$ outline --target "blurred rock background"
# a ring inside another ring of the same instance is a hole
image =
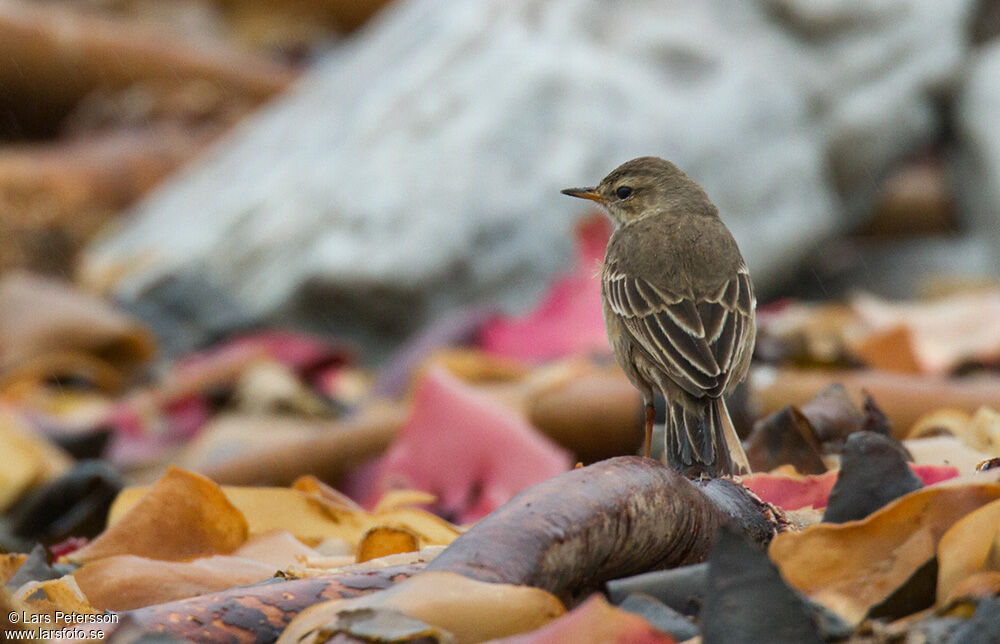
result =
[[[579,205],[558,195],[562,187],[591,182],[627,158],[649,153],[673,159],[705,186],[740,241],[765,300],[781,296],[834,297],[857,287],[888,296],[908,296],[925,287],[928,274],[966,282],[996,277],[1000,204],[1000,5],[994,1],[885,0],[868,3],[822,0],[633,0],[613,4],[589,0],[398,0],[391,2],[196,0],[169,3],[105,0],[0,1],[0,265],[57,274],[117,300],[153,326],[168,356],[191,350],[238,328],[279,323],[357,342],[365,359],[377,361],[411,333],[451,310],[487,307],[516,312],[531,308],[552,276],[569,266]]]

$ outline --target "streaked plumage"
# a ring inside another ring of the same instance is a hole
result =
[[[750,471],[723,399],[746,374],[753,348],[755,298],[748,270],[735,241],[702,189],[671,163],[651,156],[629,161],[611,173],[595,188],[567,190],[567,194],[591,199],[603,205],[618,225],[609,242],[601,276],[605,323],[614,354],[628,377],[642,393],[647,409],[647,442],[651,424],[650,412],[655,390],[667,399],[666,458],[673,467],[689,475],[717,475]],[[623,187],[630,189],[625,199],[619,196]]]

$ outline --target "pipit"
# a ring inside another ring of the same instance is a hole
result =
[[[603,309],[607,333],[616,360],[644,398],[646,417],[644,452],[649,457],[654,417],[654,392],[660,392],[666,400],[665,453],[668,465],[689,476],[749,473],[747,459],[726,407],[725,396],[746,376],[755,340],[755,297],[748,269],[736,243],[703,188],[670,162],[656,157],[641,157],[622,164],[594,187],[562,190],[563,194],[595,201],[605,209],[615,224],[601,273]]]

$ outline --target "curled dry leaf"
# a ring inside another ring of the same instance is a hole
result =
[[[253,560],[266,564],[273,570],[284,570],[293,566],[301,566],[310,558],[320,556],[317,551],[307,546],[293,536],[290,532],[282,530],[253,536],[233,552],[232,556]]]
[[[43,381],[47,378],[75,376],[112,392],[122,385],[133,370],[150,359],[155,352],[155,342],[149,330],[136,320],[117,311],[103,301],[56,281],[13,271],[0,280],[0,388],[19,380]]]
[[[643,439],[642,422],[642,405],[640,394],[617,366],[598,366],[589,361],[576,360],[564,362],[567,368],[530,388],[525,404],[527,415],[532,424],[561,445],[572,450],[579,459],[586,463],[638,451]]]
[[[0,556],[0,586],[5,586],[17,572],[28,558],[28,553],[5,553]]]
[[[206,424],[195,439],[185,447],[180,462],[185,467],[202,473],[223,484],[234,485],[268,484],[287,485],[303,474],[312,474],[326,480],[338,480],[346,471],[384,452],[396,437],[406,415],[403,405],[379,402],[365,407],[356,414],[336,420],[305,420],[272,415],[262,416],[231,413],[220,414]]]
[[[861,403],[867,390],[891,422],[896,438],[903,438],[906,432],[922,415],[943,408],[953,408],[973,412],[980,407],[996,404],[997,392],[1000,388],[1000,375],[983,374],[973,378],[956,378],[898,373],[876,370],[817,370],[766,367],[754,369],[750,375],[750,388],[761,413],[766,414],[772,413],[787,405],[797,405],[813,396],[831,383],[841,383],[853,401]]]
[[[670,636],[653,627],[649,622],[639,616],[612,606],[601,595],[595,595],[572,611],[537,630],[496,641],[505,644],[574,644],[582,642],[600,642],[606,644],[672,644],[676,641]]]
[[[329,556],[307,559],[302,567],[293,567],[281,572],[285,578],[292,579],[342,574],[353,572],[364,572],[381,568],[390,568],[405,565],[424,565],[431,561],[448,546],[429,546],[416,551],[392,554],[359,563],[354,555],[346,556]]]
[[[924,373],[925,366],[917,352],[917,341],[912,330],[904,324],[895,324],[887,327],[868,332],[852,346],[851,353],[866,365],[885,371],[918,374]]]
[[[785,510],[796,510],[802,508],[826,509],[830,494],[838,478],[839,470],[830,471],[820,475],[809,475],[805,476],[779,469],[769,473],[758,473],[741,479],[742,484],[755,493],[763,500]],[[958,468],[949,465],[917,464],[910,463],[909,468],[925,486],[936,484],[959,476],[961,472]]]
[[[424,366],[439,366],[463,381],[475,384],[499,383],[520,381],[529,376],[532,368],[519,360],[475,349],[450,347],[433,352],[424,363]]]
[[[455,640],[449,633],[392,609],[380,608],[361,608],[353,610],[348,610],[338,614],[336,621],[323,626],[309,636],[315,642],[334,642],[338,644],[348,644],[352,642],[372,642],[397,643],[414,642],[443,643],[451,644]]]
[[[430,504],[434,502],[437,498],[432,494],[417,490],[410,490],[401,489],[389,491],[380,498],[374,507],[373,512],[388,512],[399,509]]]
[[[867,364],[880,369],[909,371],[926,374],[945,374],[961,363],[969,360],[990,361],[1000,356],[1000,326],[982,323],[984,319],[997,319],[1000,315],[1000,291],[991,290],[971,293],[961,293],[925,302],[909,303],[891,303],[869,295],[861,295],[854,298],[850,304],[867,332],[853,349]],[[908,356],[902,361],[899,356]]]
[[[955,523],[942,537],[937,549],[939,567],[937,591],[938,604],[942,605],[960,596],[956,590],[961,583],[977,573],[985,572],[1000,573],[1000,501],[988,504],[968,514]]]
[[[16,604],[13,599],[10,592],[7,588],[0,586],[0,630],[8,640],[12,640],[15,638],[23,638],[27,640],[32,639],[27,633],[20,618],[22,607]]]
[[[600,295],[600,282],[597,275],[611,231],[605,216],[594,216],[582,223],[578,230],[578,248],[576,265],[572,273],[556,280],[538,306],[527,315],[520,318],[498,318],[483,325],[478,343],[487,352],[534,362],[582,353],[597,352],[606,354],[610,352],[603,320]]]
[[[975,471],[979,472],[983,472],[1000,468],[1000,457],[990,457],[992,458],[985,459],[976,465]]]
[[[253,364],[238,377],[233,391],[233,401],[237,409],[242,413],[260,415],[273,413],[307,418],[311,417],[322,418],[331,416],[331,410],[316,393],[306,386],[290,367],[274,360],[263,360]]]
[[[975,471],[978,465],[988,458],[987,454],[971,449],[952,436],[938,436],[926,438],[904,440],[904,445],[913,457],[915,462],[929,466],[936,465],[955,468],[959,474],[969,474]]]
[[[825,508],[830,494],[837,480],[837,471],[833,471],[822,474],[802,476],[794,472],[790,474],[774,473],[757,473],[742,478],[741,483],[764,500],[786,510],[796,510],[802,508]]]
[[[358,547],[357,562],[361,563],[371,560],[391,555],[417,551],[419,542],[418,537],[406,529],[383,526],[378,526],[368,530],[363,537]]]
[[[0,511],[6,510],[31,488],[57,476],[69,468],[72,460],[63,451],[40,436],[10,411],[0,408],[0,451],[4,456],[4,463],[0,470]]]
[[[281,572],[287,578],[299,578],[303,577],[328,575],[334,572],[340,574],[353,572],[357,573],[374,570],[380,568],[396,567],[411,564],[425,564],[431,561],[442,552],[448,546],[427,546],[416,551],[391,554],[363,562],[357,563],[355,556],[325,556],[309,558],[304,563],[304,567],[300,568],[296,567]]]
[[[799,406],[803,415],[807,417],[813,427],[816,439],[820,444],[845,440],[848,435],[860,429],[864,423],[864,413],[856,407],[847,394],[842,384],[834,383],[820,390],[813,398]]]
[[[151,487],[136,495],[127,509],[120,505],[124,491],[115,502],[109,514],[114,516],[116,505],[119,511],[113,524],[109,516],[109,527],[89,544],[67,556],[68,561],[80,564],[111,556],[129,554],[164,560],[180,560],[216,554],[228,554],[242,544],[248,536],[247,521],[216,484],[203,476],[172,467]]]
[[[1000,456],[1000,414],[991,408],[982,406],[972,414],[956,409],[940,409],[922,416],[911,428],[907,436],[908,440],[946,434],[951,435],[960,440],[965,446],[990,456]]]
[[[381,526],[402,528],[416,536],[421,545],[449,544],[460,532],[458,528],[430,512],[396,503],[395,507],[387,511],[365,512],[336,492],[312,479],[300,479],[293,488],[249,487],[225,486],[221,488],[222,496],[245,518],[249,535],[258,535],[275,531],[286,530],[307,545],[313,546],[329,538],[340,538],[356,547],[369,529]],[[124,520],[125,513],[142,499],[147,487],[136,487],[123,490],[109,512],[108,523],[113,526]],[[425,501],[426,497],[418,496],[419,501]]]
[[[747,456],[754,471],[766,471],[785,465],[790,465],[803,474],[820,474],[828,470],[822,458],[822,448],[809,421],[799,409],[793,406],[789,406],[757,422],[747,441]]]
[[[328,507],[354,511],[363,509],[355,501],[346,495],[312,475],[299,476],[292,484],[291,488],[313,496],[323,501]],[[433,501],[433,495],[425,495],[419,500],[414,500],[410,497],[398,501],[395,505],[383,507],[381,500],[375,511],[383,511],[396,508],[412,506]],[[431,498],[426,501],[426,496]]]
[[[826,303],[821,304],[787,301],[760,309],[757,314],[758,330],[758,346],[756,354],[769,363],[795,364],[804,366],[817,365],[844,365],[850,362],[847,334],[856,322],[855,314],[846,305]]]
[[[367,492],[367,505],[371,506],[387,491],[401,487],[430,491],[440,496],[434,508],[462,523],[474,521],[494,510],[526,487],[569,469],[571,462],[569,455],[526,423],[516,412],[502,405],[439,367],[430,367],[415,391],[412,413],[402,428],[396,442],[378,462],[376,483]]]
[[[103,558],[86,564],[72,574],[83,594],[95,609],[118,611],[129,610],[264,581],[275,574],[273,566],[246,558],[231,556],[211,556],[183,562],[157,560],[129,555],[120,555]]]
[[[483,641],[533,630],[563,614],[565,610],[560,600],[543,590],[522,586],[480,582],[457,574],[442,572],[425,572],[397,584],[385,591],[354,599],[326,602],[304,610],[289,624],[277,642],[285,644],[302,644],[328,641],[320,632],[335,633],[341,616],[362,609],[391,610],[451,633],[458,643]]]
[[[770,470],[783,465],[791,465],[802,474],[819,474],[827,470],[824,455],[839,453],[848,437],[855,432],[868,431],[889,435],[889,421],[867,392],[863,392],[863,403],[860,408],[851,400],[841,383],[834,383],[825,387],[802,405],[790,405],[756,422],[747,442],[747,455],[754,470]]]
[[[821,524],[808,527],[800,532],[779,534],[771,543],[769,553],[784,578],[790,585],[831,610],[850,624],[857,624],[875,607],[887,599],[934,559],[939,539],[958,519],[1000,497],[1000,484],[968,484],[964,485],[928,487],[898,499],[865,519],[837,525]]]
[[[67,575],[59,578],[24,584],[13,594],[13,599],[23,607],[26,612],[47,615],[49,624],[65,624],[65,620],[74,615],[94,614],[100,612],[91,605],[72,576]]]
[[[957,598],[984,597],[995,597],[1000,595],[1000,572],[994,570],[971,573],[956,583],[951,590],[950,596]]]

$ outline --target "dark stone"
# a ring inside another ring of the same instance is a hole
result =
[[[49,560],[48,554],[43,546],[37,544],[30,552],[28,557],[5,586],[12,593],[26,583],[34,581],[44,581],[58,578],[71,572],[73,567],[59,564],[53,566]]]
[[[629,595],[619,606],[623,610],[640,616],[657,629],[666,633],[679,642],[693,638],[699,634],[699,630],[697,626],[690,618],[686,617],[672,608],[648,595],[638,593]]]
[[[50,434],[53,441],[77,460],[94,459],[101,458],[110,442],[113,431],[109,428],[97,428],[91,431],[81,432],[55,433]]]
[[[700,612],[708,580],[708,562],[659,571],[655,571],[610,581],[606,584],[607,592],[612,603],[620,604],[630,596],[637,594],[651,597],[683,615],[695,616]]]
[[[13,553],[21,553],[28,552],[35,545],[33,541],[13,534],[8,517],[0,517],[0,552]]]
[[[1000,0],[977,0],[968,23],[970,41],[976,45],[982,45],[996,39],[1000,34]]]
[[[885,414],[877,405],[874,399],[869,392],[864,391],[864,400],[863,404],[864,420],[862,426],[862,431],[870,431],[890,437],[892,436],[891,427],[891,422]],[[907,461],[913,461],[912,456],[907,452]]]
[[[1000,644],[1000,601],[994,598],[988,598],[980,601],[972,617],[954,632],[949,644]]]
[[[14,535],[51,544],[71,536],[84,537],[94,537],[103,530],[110,505],[124,485],[124,480],[112,466],[102,460],[80,461],[64,475],[33,492],[20,502],[10,514],[10,527]]]
[[[773,644],[817,644],[832,636],[831,630],[840,636],[847,630],[845,625],[828,613],[823,614],[814,606],[785,584],[778,570],[766,555],[728,526],[723,526],[713,547],[709,563],[708,584],[704,607],[701,614],[703,644],[758,644],[762,642]]]
[[[122,300],[117,304],[124,310],[143,320],[153,331],[157,338],[161,356],[167,358],[210,345],[222,338],[230,336],[237,331],[246,331],[254,326],[249,317],[240,307],[229,293],[206,280],[198,272],[182,271],[159,280],[147,287],[148,297],[138,300]]]
[[[839,523],[864,518],[893,500],[922,487],[922,482],[910,469],[906,460],[908,454],[899,442],[889,437],[872,432],[859,432],[849,436],[842,456],[840,473],[830,496],[829,503],[823,518],[824,522]]]

